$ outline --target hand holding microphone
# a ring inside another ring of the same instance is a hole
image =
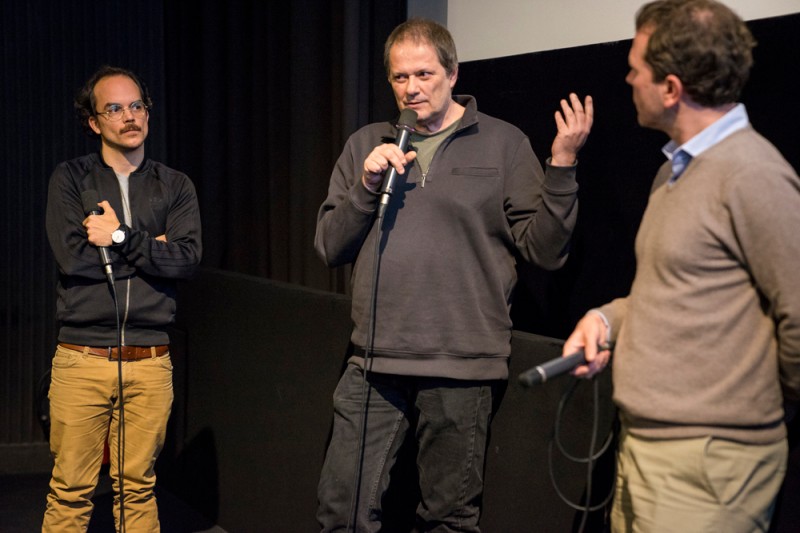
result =
[[[555,377],[571,370],[577,366],[586,362],[584,350],[580,350],[570,355],[558,357],[536,366],[520,374],[518,378],[520,384],[526,387],[545,382],[549,379]]]
[[[381,174],[388,169],[386,175],[382,177],[382,184],[380,190],[381,197],[378,209],[378,218],[382,218],[390,198],[394,191],[394,184],[398,174],[402,173],[406,164],[410,163],[416,157],[415,153],[406,153],[409,139],[417,120],[417,112],[407,108],[402,110],[396,127],[398,129],[394,145],[387,144],[376,147],[365,160],[363,181],[365,186],[371,190],[375,191],[374,187],[381,181]]]
[[[114,280],[113,272],[110,258],[107,246],[100,245],[96,236],[98,232],[98,223],[90,217],[106,215],[105,211],[98,205],[100,203],[97,191],[89,189],[82,192],[81,196],[84,213],[87,217],[83,223],[87,230],[87,234],[89,238],[89,242],[97,247],[100,257],[102,267],[109,282],[113,284]],[[106,203],[108,214],[116,218],[115,211]],[[105,233],[101,228],[98,233],[105,235]],[[110,245],[110,231],[108,231],[108,239]],[[119,226],[118,220],[114,229]]]
[[[572,354],[555,358],[534,367],[520,374],[518,378],[521,385],[528,387],[545,382],[562,374],[568,372],[581,365],[587,363],[584,350],[580,349]],[[598,351],[603,351],[611,349],[609,344],[598,346]]]
[[[585,314],[564,344],[565,351],[571,355],[564,355],[532,368],[519,375],[520,384],[527,387],[540,383],[581,366],[586,365],[575,373],[576,377],[590,378],[604,369],[608,364],[613,348],[613,343],[610,339],[610,326],[604,315],[594,308]],[[591,360],[587,360],[585,350],[588,346]]]

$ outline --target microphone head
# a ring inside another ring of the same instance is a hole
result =
[[[416,123],[418,115],[417,112],[410,108],[406,108],[401,111],[400,116],[398,120],[397,127],[400,128],[409,128],[413,129]]]
[[[98,206],[99,200],[100,202],[99,196],[96,190],[91,189],[82,191],[81,195],[83,210],[86,215],[95,214],[101,214],[102,212],[101,208]]]

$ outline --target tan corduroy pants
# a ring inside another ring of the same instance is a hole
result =
[[[51,383],[49,394],[51,422],[50,446],[54,459],[54,466],[42,529],[43,533],[86,531],[93,507],[91,500],[97,484],[106,438],[110,449],[110,472],[115,493],[114,514],[119,531],[118,427],[119,419],[118,362],[69,349],[58,347],[53,360]],[[173,398],[171,357],[167,354],[159,357],[123,362],[124,423],[123,427],[124,459],[124,516],[126,532],[158,532],[160,528],[154,490],[156,478],[154,468],[156,459],[163,446]]]

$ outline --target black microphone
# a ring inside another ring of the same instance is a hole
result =
[[[407,108],[402,110],[397,124],[398,132],[394,143],[405,153],[410,135],[414,130],[417,118],[417,112],[412,109]],[[393,192],[394,182],[398,174],[397,170],[392,166],[382,182],[380,203],[378,207],[378,218],[382,218],[391,196]]]
[[[569,355],[556,358],[534,367],[520,374],[518,378],[520,384],[526,387],[545,382],[549,379],[569,371],[578,366],[587,362],[586,361],[583,349]]]
[[[100,215],[102,213],[98,205],[99,201],[99,194],[94,190],[86,190],[81,193],[82,202],[85,215]],[[109,282],[113,284],[114,279],[110,256],[107,247],[103,246],[97,246],[102,266],[107,278]]]

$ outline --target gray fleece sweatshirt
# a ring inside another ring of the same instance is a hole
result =
[[[454,97],[467,109],[456,131],[442,143],[434,155],[423,186],[421,173],[414,162],[399,179],[385,217],[377,295],[372,370],[377,372],[462,379],[507,379],[512,324],[509,315],[512,293],[517,280],[515,268],[517,257],[549,270],[561,267],[567,258],[568,245],[577,215],[577,187],[574,167],[549,167],[545,174],[526,137],[517,127],[480,113],[472,96]],[[367,340],[375,245],[378,229],[374,222],[379,196],[368,191],[360,182],[364,159],[378,143],[394,141],[396,129],[389,123],[375,123],[362,128],[350,137],[332,173],[328,194],[320,209],[314,248],[329,267],[353,263],[352,282],[353,344],[364,349]]]

